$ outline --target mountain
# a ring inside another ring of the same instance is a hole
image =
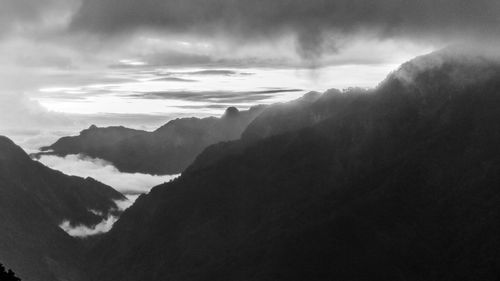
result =
[[[0,263],[0,280],[5,281],[20,281],[20,280],[11,269],[10,269],[6,271],[4,266]]]
[[[500,230],[500,114],[500,63],[483,57],[448,49],[406,63],[373,90],[360,95],[356,91],[351,99],[349,91],[333,94],[326,105],[341,109],[321,121],[297,130],[293,130],[252,141],[244,139],[210,147],[177,180],[154,188],[148,195],[141,196],[87,256],[94,280],[420,280],[498,280],[500,264],[499,240]],[[213,158],[204,165],[195,163],[205,158]],[[232,152],[217,157],[228,146]]]
[[[273,104],[269,106],[247,126],[239,140],[223,142],[210,146],[201,153],[193,164],[188,169],[195,170],[207,166],[220,159],[240,151],[244,148],[262,139],[309,127],[334,116],[344,114],[351,109],[353,103],[363,102],[369,92],[365,89],[359,88],[350,88],[342,91],[335,89],[331,89],[322,94],[315,92],[310,92],[298,99],[289,102]]]
[[[79,269],[79,265],[83,262],[82,257],[83,248],[80,242],[71,237],[58,226],[64,221],[69,221],[72,226],[81,225],[94,226],[110,215],[116,215],[120,213],[115,201],[126,199],[123,195],[113,189],[90,178],[71,177],[50,169],[33,160],[19,147],[6,137],[0,136],[0,223],[2,227],[0,234],[0,261],[11,268],[24,280],[40,281],[69,280],[73,281],[86,280],[84,272]]]
[[[158,174],[176,174],[182,172],[204,148],[218,142],[238,139],[248,124],[263,110],[264,106],[256,106],[247,111],[239,111],[233,107],[228,108],[221,118],[210,117],[201,119],[197,118],[182,118],[173,120],[153,132],[149,132],[129,129],[122,127],[99,128],[92,126],[88,129],[81,132],[79,136],[62,138],[50,146],[41,148],[47,153],[62,156],[81,153],[89,156],[106,160],[112,163],[122,172]]]
[[[85,153],[91,155],[100,155],[109,153],[112,148],[118,145],[119,142],[125,139],[132,137],[144,135],[148,135],[148,132],[144,131],[131,129],[121,126],[102,128],[92,125],[87,129],[80,132],[79,136],[69,137],[63,137],[50,146],[40,148],[43,151],[51,151],[55,154],[62,156],[65,156],[71,154]]]
[[[360,88],[350,88],[343,91],[335,89],[329,90],[322,94],[315,92],[310,92],[298,99],[290,102],[274,104],[265,109],[262,113],[249,124],[242,134],[243,139],[249,141],[253,141],[308,127],[328,118],[349,107],[349,103],[356,102],[357,98],[362,98],[363,95],[367,93],[367,90]],[[342,101],[343,98],[348,101]]]

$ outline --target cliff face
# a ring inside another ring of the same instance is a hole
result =
[[[57,280],[85,280],[86,274],[79,269],[83,252],[80,243],[72,238],[59,228],[59,224],[66,220],[75,225],[81,224],[89,226],[93,226],[109,215],[119,213],[115,200],[127,200],[123,195],[113,189],[90,178],[85,179],[76,177],[71,177],[50,169],[35,161],[31,160],[23,150],[8,139],[0,136],[0,223],[2,227],[0,234],[0,258],[4,264],[11,268],[24,280],[38,280],[42,281]]]
[[[95,280],[397,280],[498,280],[500,260],[499,248],[500,180],[500,64],[480,57],[446,50],[409,62],[392,74],[373,91],[337,93],[289,107],[283,105],[275,112],[272,106],[247,129],[249,138],[210,147],[175,181],[155,188],[126,211],[115,227],[91,252],[88,257]],[[322,116],[306,122],[295,116],[310,116]],[[326,99],[315,106],[323,108],[320,115],[314,105],[322,98]]]
[[[98,128],[94,126],[81,132],[79,136],[62,138],[52,145],[42,149],[51,154],[62,156],[70,154],[85,154],[89,156],[104,159],[114,164],[120,171],[133,173],[166,174],[177,174],[181,172],[192,163],[196,156],[208,146],[218,142],[238,139],[245,128],[263,109],[263,107],[254,107],[247,111],[240,112],[235,108],[229,108],[221,118],[183,118],[173,120],[153,132],[139,131],[120,127]]]

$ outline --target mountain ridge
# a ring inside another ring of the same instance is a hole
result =
[[[110,187],[98,182],[91,178],[85,179],[73,176],[68,176],[58,171],[52,170],[33,160],[18,146],[6,137],[0,135],[0,220],[2,227],[0,234],[0,251],[2,262],[18,273],[22,280],[50,281],[55,280],[84,281],[88,279],[87,274],[79,267],[83,263],[82,256],[85,247],[81,242],[70,236],[59,227],[63,221],[69,221],[71,226],[82,225],[91,227],[99,223],[108,216],[119,215],[121,212],[115,202],[121,200],[127,200],[124,196]]]
[[[157,174],[177,174],[183,171],[203,149],[210,145],[218,142],[231,140],[239,138],[246,125],[263,110],[264,106],[255,106],[246,111],[240,111],[233,107],[228,108],[220,118],[213,117],[201,118],[178,118],[170,121],[152,132],[129,129],[124,127],[116,127],[100,128],[93,126],[81,132],[79,136],[61,138],[53,144],[42,148],[42,153],[35,155],[38,157],[45,154],[63,156],[70,154],[84,154],[91,157],[103,159],[110,162],[122,172]]]
[[[162,279],[185,280],[496,280],[499,276],[496,268],[500,261],[497,238],[500,231],[497,215],[500,211],[500,192],[495,188],[500,182],[499,134],[500,106],[500,64],[480,65],[481,69],[492,75],[475,83],[453,84],[451,67],[459,71],[462,66],[451,62],[432,69],[423,69],[408,83],[391,74],[377,89],[350,100],[340,95],[331,98],[332,106],[343,109],[325,119],[307,126],[291,124],[294,129],[251,141],[244,139],[209,147],[182,176],[170,183],[153,188],[150,194],[141,197],[122,217],[113,229],[88,255],[95,280],[155,280]],[[205,165],[196,164],[210,149],[215,156],[228,147],[237,147],[235,151]],[[470,73],[477,73],[477,66],[464,64]]]

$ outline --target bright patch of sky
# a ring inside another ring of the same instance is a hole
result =
[[[347,65],[326,67],[319,69],[276,69],[262,68],[240,69],[228,68],[222,69],[186,68],[180,69],[158,68],[150,69],[146,68],[140,69],[135,68],[116,70],[113,76],[122,78],[124,82],[114,83],[97,83],[83,84],[79,86],[54,85],[40,89],[39,94],[33,99],[37,101],[48,110],[57,112],[83,114],[111,113],[116,114],[150,114],[173,113],[199,115],[200,113],[217,115],[224,111],[222,106],[216,107],[216,105],[231,106],[246,108],[258,104],[266,104],[287,101],[298,97],[311,90],[324,91],[330,88],[365,87],[375,87],[392,70],[396,68],[398,64],[382,64],[380,65]],[[217,98],[217,93],[223,94],[229,92],[238,93],[241,97],[236,100],[228,100],[222,101]],[[256,91],[264,91],[275,92],[256,99],[245,99],[245,94]],[[186,97],[199,92],[201,98],[204,92],[214,92],[211,98],[194,100]],[[146,98],[144,94],[149,93],[164,93],[161,99]],[[179,93],[187,93],[185,98]]]

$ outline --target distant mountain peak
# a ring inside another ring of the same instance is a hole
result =
[[[16,146],[13,141],[8,138],[8,137],[0,135],[0,144],[2,147],[5,146]]]
[[[222,117],[225,118],[232,118],[238,116],[240,112],[236,107],[228,107],[225,111],[225,112]]]
[[[29,157],[24,151],[21,147],[17,146],[13,141],[6,137],[0,135],[0,159],[4,158],[11,159],[9,158],[23,159],[24,157],[24,160],[29,159]]]
[[[310,91],[302,96],[299,100],[301,101],[308,102],[314,102],[320,98],[322,94],[316,91]]]

